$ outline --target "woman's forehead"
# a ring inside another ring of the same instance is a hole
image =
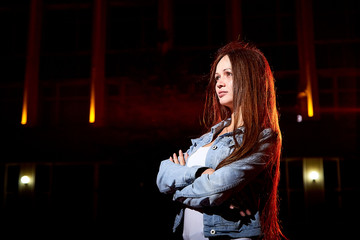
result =
[[[223,70],[231,69],[231,62],[228,56],[226,54],[225,56],[221,58],[217,65],[216,69],[216,73],[219,73],[225,71]]]

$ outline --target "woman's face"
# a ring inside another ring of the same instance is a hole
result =
[[[220,104],[224,106],[229,107],[232,111],[233,109],[233,75],[231,63],[229,58],[226,54],[218,63],[216,69],[215,75],[216,85],[215,84],[216,91]]]

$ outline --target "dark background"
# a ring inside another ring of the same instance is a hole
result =
[[[280,216],[285,234],[291,239],[353,239],[358,225],[360,192],[358,176],[360,117],[360,3],[356,0],[331,1],[327,0],[223,0],[177,0],[121,1],[62,0],[24,1],[0,1],[0,142],[0,235],[25,235],[52,239],[57,236],[98,236],[102,239],[130,237],[136,239],[152,237],[159,239],[174,239],[171,230],[176,208],[170,198],[159,193],[155,184],[159,162],[180,149],[187,150],[191,140],[204,132],[201,117],[210,65],[217,49],[230,41],[239,39],[256,44],[268,59],[275,75],[281,127],[283,134],[283,154],[281,167],[280,200]],[[318,199],[309,198],[305,189],[303,177],[303,161],[308,158],[318,158],[323,162],[324,178],[323,195]],[[95,75],[103,86],[100,121],[89,124],[91,81]],[[34,93],[29,100],[36,111],[35,117],[29,116],[27,124],[21,125],[21,118],[26,78],[32,79],[29,89]],[[300,96],[309,77],[313,87],[314,117],[307,117],[307,108]],[[102,2],[104,7],[101,41],[96,43],[94,34],[96,2]],[[35,185],[25,190],[18,184],[22,171],[29,168],[35,173]],[[39,22],[31,23],[31,5],[37,3],[41,6],[34,12]],[[32,40],[29,36],[31,26],[36,27],[38,40]],[[97,76],[91,71],[94,63],[103,73]],[[30,49],[35,50],[35,58],[29,58]],[[302,116],[303,122],[297,122],[298,114]],[[102,55],[95,52],[102,49]]]

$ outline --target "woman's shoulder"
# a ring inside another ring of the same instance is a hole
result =
[[[195,145],[193,144],[198,144],[200,142],[205,141],[203,140],[208,138],[208,137],[211,133],[212,132],[208,132],[196,138],[192,138],[191,141],[192,144]]]
[[[270,128],[266,128],[264,129],[260,132],[260,136],[261,138],[273,135],[275,132]]]
[[[259,140],[260,142],[267,141],[276,141],[277,138],[278,140],[279,134],[279,133],[271,128],[266,128],[262,130],[259,135]]]

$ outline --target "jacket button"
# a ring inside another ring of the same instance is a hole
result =
[[[214,235],[216,232],[213,228],[210,232],[210,234]]]
[[[218,148],[215,144],[212,148],[214,150],[216,150]]]

